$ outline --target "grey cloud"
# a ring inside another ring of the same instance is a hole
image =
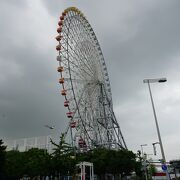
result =
[[[103,44],[106,45],[104,49],[105,55],[109,69],[109,73],[111,77],[112,87],[120,87],[120,89],[114,88],[114,91],[117,96],[125,97],[125,102],[128,97],[126,96],[122,96],[122,94],[127,94],[127,91],[132,91],[132,89],[136,91],[135,86],[138,92],[141,86],[143,78],[151,77],[166,76],[166,71],[169,66],[173,63],[171,57],[175,54],[179,53],[180,43],[180,39],[177,35],[180,29],[180,24],[178,18],[179,12],[178,7],[177,3],[171,4],[166,4],[166,6],[157,7],[146,14],[141,18],[141,23],[138,23],[138,25],[135,36],[126,41],[121,42],[119,38],[111,34],[105,39]],[[119,77],[121,81],[117,82],[114,81],[114,76]],[[137,16],[134,21],[138,20],[141,17]],[[108,46],[111,41],[111,47]]]
[[[14,6],[18,8],[23,8],[27,6],[27,1],[25,0],[17,0],[19,1],[15,0],[8,1],[4,0],[1,0],[0,4],[1,2],[1,8],[4,4],[6,7],[10,6]],[[8,10],[8,8],[5,9]],[[13,13],[12,11],[11,13]]]
[[[43,1],[38,1],[42,7],[42,15],[46,14],[46,18],[42,18],[41,22],[33,23],[38,17],[31,16],[30,5],[33,6],[29,1],[1,1],[0,12],[0,40],[0,69],[1,73],[0,80],[0,128],[1,136],[12,137],[22,137],[44,135],[50,132],[42,126],[49,124],[55,125],[57,131],[62,132],[67,125],[66,110],[63,106],[63,99],[59,94],[60,87],[57,84],[58,75],[55,69],[57,63],[55,59],[56,54],[55,47],[56,42],[52,43],[51,39],[56,35],[56,30],[57,22],[53,22],[54,32],[49,32],[47,21],[47,17],[53,21],[58,20],[59,15],[66,7],[73,6],[77,6],[85,15],[91,24],[101,45],[106,62],[110,78],[115,112],[128,145],[132,150],[137,150],[142,143],[152,143],[152,141],[157,140],[152,111],[147,86],[141,81],[145,78],[149,78],[167,76],[169,82],[165,85],[157,86],[153,86],[153,93],[156,101],[158,115],[161,127],[165,147],[169,158],[172,152],[177,155],[172,149],[168,148],[168,142],[165,140],[171,141],[173,137],[178,139],[178,129],[173,125],[171,130],[168,125],[168,116],[175,125],[178,120],[179,97],[177,92],[171,96],[167,89],[173,91],[179,87],[178,73],[180,65],[178,62],[180,51],[180,41],[179,37],[180,25],[179,19],[180,15],[179,6],[179,1],[133,1],[92,1],[51,1],[45,0]],[[47,33],[46,43],[37,39],[42,33]],[[166,93],[158,94],[158,91],[165,91]],[[157,99],[162,95],[165,99]],[[152,151],[149,146],[148,151]],[[172,144],[175,150],[175,144]],[[35,23],[36,27],[32,27]],[[173,130],[177,132],[173,134]]]
[[[57,77],[55,76],[56,72],[54,69],[49,70],[51,67],[39,60],[42,59],[46,59],[45,55],[38,52],[33,48],[27,46],[24,50],[20,49],[13,48],[12,52],[13,54],[13,58],[17,60],[21,65],[22,74],[19,78],[15,76],[16,75],[7,77],[6,81],[3,85],[0,92],[0,96],[2,100],[6,101],[6,103],[0,104],[2,115],[4,112],[7,114],[7,118],[5,122],[3,122],[1,127],[6,130],[3,134],[10,137],[15,136],[21,137],[24,136],[30,136],[37,135],[41,132],[47,134],[46,130],[43,126],[46,124],[56,124],[58,129],[61,130],[65,127],[65,110],[56,105],[62,105],[63,100],[58,93],[59,91],[57,84]],[[28,49],[28,51],[25,50]],[[4,70],[7,71],[7,69]]]

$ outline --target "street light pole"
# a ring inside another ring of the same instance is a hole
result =
[[[154,117],[157,131],[159,141],[162,157],[162,165],[166,165],[166,162],[165,155],[162,142],[160,132],[158,123],[156,113],[153,99],[151,90],[150,83],[154,83],[157,82],[162,83],[167,81],[167,79],[165,78],[162,78],[158,79],[147,79],[143,80],[143,82],[148,84],[149,94],[150,92],[150,97],[152,105]],[[170,180],[169,173],[168,175],[168,170],[166,170],[166,174],[167,180]]]
[[[148,180],[147,170],[146,163],[146,159],[145,155],[143,151],[143,146],[147,146],[147,144],[142,144],[139,146],[141,146],[142,160],[142,165],[145,172],[144,171],[145,175],[145,180]]]
[[[154,142],[156,143],[152,143],[154,152],[154,155],[156,155],[156,144],[159,144],[159,142]]]
[[[163,147],[161,137],[158,123],[155,109],[153,99],[151,90],[149,81],[148,84],[150,95],[152,105],[154,117],[155,119],[156,127],[158,135],[158,137],[160,145],[162,155],[162,159],[164,162],[163,163],[167,162],[166,161]]]
[[[147,146],[147,144],[141,144],[143,145],[139,145],[141,146],[141,150],[142,156],[142,158],[144,153],[143,150],[143,146]]]

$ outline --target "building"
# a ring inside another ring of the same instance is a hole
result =
[[[3,140],[5,145],[7,146],[7,150],[10,151],[8,150],[13,150],[26,151],[32,148],[47,149],[48,152],[52,152],[53,148],[52,146],[53,146],[50,141],[51,140],[51,136],[50,135],[48,136],[44,136],[34,137],[26,138],[14,139],[12,140],[8,139]]]
[[[175,175],[175,177],[180,177],[180,159],[176,159],[178,160],[171,160],[170,163],[172,168]]]

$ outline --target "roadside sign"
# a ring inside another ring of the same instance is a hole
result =
[[[167,171],[167,167],[164,163],[161,167],[163,171]]]

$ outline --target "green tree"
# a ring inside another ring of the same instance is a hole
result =
[[[33,148],[25,152],[21,152],[13,150],[14,151],[9,151],[7,152],[6,161],[6,177],[9,178],[13,178],[18,179],[22,177],[23,175],[27,175],[31,177],[37,176],[41,175],[39,176],[49,175],[50,173],[51,157],[47,152],[47,151],[43,149]]]
[[[92,151],[82,155],[79,156],[81,157],[77,159],[79,160],[83,160],[93,162],[96,175],[97,173],[101,179],[105,179],[104,175],[105,173],[118,174],[127,175],[136,170],[137,163],[136,160],[136,156],[132,151],[124,150],[110,150],[103,148],[97,148]]]
[[[128,175],[132,172],[135,171],[136,163],[136,156],[132,151],[124,150],[119,150],[115,153],[117,153],[115,161],[116,163],[115,169],[116,167],[118,171],[122,176],[124,175]]]
[[[70,154],[73,153],[73,149],[71,145],[65,142],[65,135],[63,132],[60,137],[60,139],[59,144],[56,144],[56,143],[52,141],[52,140],[51,138],[51,142],[55,147],[52,149],[54,150],[53,155],[57,156],[61,156],[66,154]]]
[[[25,152],[25,173],[29,175],[31,177],[38,176],[42,176],[49,175],[51,167],[51,157],[48,153],[47,150],[43,149],[33,148]]]
[[[71,145],[65,142],[65,135],[62,133],[60,137],[60,140],[58,144],[57,144],[51,140],[51,143],[55,146],[53,150],[54,150],[53,155],[52,153],[53,158],[52,159],[53,169],[55,170],[55,174],[59,174],[64,175],[73,174],[75,168],[76,160],[77,159],[72,158],[74,155],[74,150],[71,146]]]
[[[136,156],[136,162],[135,171],[137,176],[143,178],[142,164],[143,159],[141,153],[140,149],[139,151],[138,149]]]
[[[96,148],[98,149],[94,149],[92,156],[92,158],[91,162],[93,162],[94,166],[95,173],[99,175],[101,179],[104,179],[104,175],[106,172],[107,165],[107,161],[109,161],[108,156],[107,154],[108,150],[104,148]]]
[[[95,174],[99,175],[99,177],[103,180],[106,178],[104,177],[105,173],[108,173],[115,174],[128,175],[132,172],[136,171],[136,172],[140,171],[141,166],[140,162],[135,159],[137,159],[136,154],[135,155],[132,151],[124,150],[126,149],[118,150],[111,150],[104,148],[98,148],[91,150],[87,152],[76,153],[76,157],[77,158],[73,159],[70,157],[74,156],[74,151],[72,147],[67,143],[66,143],[64,138],[64,134],[61,134],[60,138],[60,142],[57,144],[52,141],[51,141],[54,146],[55,146],[52,160],[53,168],[55,172],[55,174],[59,174],[63,175],[72,174],[75,169],[75,164],[84,161],[92,162],[94,164],[94,168]]]
[[[24,175],[25,173],[25,154],[24,152],[20,152],[16,150],[11,150],[13,151],[8,151],[6,155],[6,177],[9,178],[11,177],[12,178],[18,179]]]
[[[0,140],[0,179],[3,179],[5,167],[6,153],[6,146],[2,145],[4,144],[1,138]]]
[[[157,167],[156,169],[155,165],[151,164],[149,166],[149,170],[150,176],[154,176],[155,174],[156,172],[157,174]]]

